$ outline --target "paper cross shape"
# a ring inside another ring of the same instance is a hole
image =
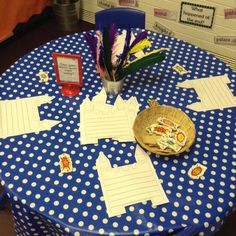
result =
[[[153,205],[159,205],[164,204],[169,202],[169,201],[156,174],[156,172],[149,157],[146,152],[137,145],[135,153],[136,163],[124,166],[112,168],[110,162],[106,156],[101,151],[96,161],[96,166],[98,173],[101,186],[106,206],[108,216],[111,217],[120,215],[126,213],[125,207],[134,204],[151,200]]]
[[[100,93],[93,98],[92,101],[87,97],[83,102],[80,107],[80,140],[82,145],[87,144],[91,144],[98,143],[98,139],[112,138],[121,142],[130,142],[135,141],[134,135],[132,129],[133,123],[139,109],[139,105],[135,97],[131,97],[129,100],[125,101],[119,95],[114,104],[115,105],[106,104],[106,100],[107,96],[105,91],[103,88]]]
[[[43,130],[50,130],[54,126],[60,123],[60,121],[50,120],[46,120],[40,121],[39,113],[37,107],[44,103],[50,102],[53,98],[46,95],[41,95],[43,96],[39,96],[33,97],[20,99],[0,101],[0,138],[4,138],[33,132],[37,133]]]
[[[227,108],[236,106],[236,98],[232,93],[227,85],[227,83],[231,82],[228,77],[226,73],[225,75],[220,76],[210,77],[193,80],[187,80],[183,82],[177,84],[178,87],[185,88],[194,88],[196,91],[201,102],[194,103],[187,106],[187,108],[197,111],[205,111],[210,110]]]

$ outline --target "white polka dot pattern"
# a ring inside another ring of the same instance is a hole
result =
[[[236,95],[235,88],[235,74],[222,62],[196,47],[185,42],[151,32],[147,33],[153,42],[152,49],[163,47],[170,47],[165,61],[147,68],[127,77],[124,86],[122,97],[126,99],[132,96],[136,96],[143,110],[148,106],[147,98],[158,98],[159,103],[170,105],[180,108],[190,116],[196,125],[197,135],[195,143],[189,152],[184,153],[177,157],[159,157],[149,153],[154,166],[169,199],[170,203],[162,206],[152,206],[150,201],[130,206],[126,208],[127,213],[117,217],[108,218],[95,165],[96,158],[101,150],[109,158],[113,166],[127,165],[134,162],[134,154],[136,143],[120,143],[111,139],[100,140],[98,145],[80,146],[78,127],[80,122],[79,107],[86,95],[93,96],[101,90],[101,82],[96,72],[90,51],[84,40],[84,33],[71,35],[50,42],[36,49],[18,61],[0,77],[0,100],[22,98],[46,94],[56,97],[53,101],[39,107],[40,119],[51,119],[63,121],[57,126],[53,127],[51,131],[44,131],[37,134],[30,134],[8,138],[0,141],[0,178],[8,193],[12,204],[17,235],[125,235],[163,235],[174,232],[178,235],[196,234],[203,235],[209,235],[216,231],[222,223],[225,215],[229,214],[236,202],[235,194],[236,168],[235,125],[235,108],[205,112],[196,112],[186,109],[186,105],[198,100],[193,89],[181,89],[176,87],[176,83],[189,79],[218,75],[227,73],[232,83],[228,85],[230,90]],[[55,82],[55,77],[52,59],[52,52],[80,54],[83,60],[83,71],[84,85],[78,97],[66,98],[61,95],[60,88]],[[73,161],[74,171],[69,174],[60,174],[58,156],[62,153],[69,153]],[[208,167],[202,179],[193,180],[188,177],[187,172],[190,167],[199,162]],[[172,68],[177,62],[191,72],[180,77]],[[40,83],[37,74],[39,70],[48,71],[50,79],[47,84]]]

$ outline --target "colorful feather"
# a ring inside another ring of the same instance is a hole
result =
[[[147,33],[145,30],[144,32],[140,32],[130,46],[130,50],[131,49],[138,43],[143,40],[147,38]]]
[[[162,48],[161,49],[155,50],[149,53],[148,53],[141,57],[136,59],[124,67],[119,70],[116,75],[117,76],[117,80],[119,80],[126,76],[127,74],[131,74],[137,72],[139,69],[144,68],[153,64],[159,62],[163,61],[165,58],[165,53],[163,53],[164,50],[168,50],[170,49]]]
[[[117,53],[119,42],[116,40],[112,47],[111,64],[112,63],[113,68],[116,68],[118,63],[118,58]]]
[[[96,51],[97,55],[96,60],[97,65],[101,64],[100,63],[100,55],[102,43],[102,35],[100,31],[96,31],[97,40]]]
[[[103,55],[102,38],[102,33],[100,31],[96,31],[97,39],[97,62],[96,60],[97,66],[97,72],[101,75],[99,76],[104,77],[105,73],[104,66]]]
[[[143,50],[143,49],[147,47],[151,47],[151,43],[148,39],[144,39],[140,41],[131,48],[128,54],[128,58],[127,58],[128,60],[129,56],[134,54],[138,52]]]
[[[109,35],[111,48],[113,45],[117,39],[118,34],[117,30],[117,26],[114,24],[113,23],[109,29]]]
[[[112,24],[109,30],[110,43],[111,47],[111,59],[112,67],[116,67],[117,62],[116,51],[117,53],[118,44],[117,40],[118,36],[118,29],[116,25],[114,24]]]
[[[104,61],[105,69],[108,76],[110,76],[111,79],[112,77],[112,71],[111,54],[111,45],[109,33],[109,27],[105,27],[103,31],[103,41],[104,57],[103,56]]]
[[[157,55],[158,54],[163,51],[169,51],[169,48],[159,48],[161,49],[154,50],[150,52],[145,54],[142,56],[138,58],[137,58],[131,62],[127,65],[125,67],[129,66],[129,65],[138,61],[142,59],[152,55],[153,54]]]
[[[102,78],[113,81],[117,81],[121,79],[128,74],[133,73],[137,71],[142,68],[149,66],[157,62],[161,62],[165,57],[165,53],[163,53],[164,50],[168,50],[168,48],[162,48],[151,52],[130,62],[132,55],[142,50],[147,47],[150,47],[151,45],[147,38],[147,32],[142,32],[138,34],[134,41],[130,44],[131,38],[131,31],[130,27],[126,30],[125,42],[123,52],[118,60],[116,55],[118,46],[118,33],[117,26],[113,24],[109,27],[105,27],[102,32],[101,30],[96,31],[96,38],[88,33],[85,34],[85,38],[91,50],[92,55],[96,63],[97,72],[99,73]]]
[[[129,26],[126,32],[126,35],[125,42],[122,54],[121,53],[121,58],[120,62],[118,66],[118,70],[124,65],[125,61],[126,58],[129,51],[130,42],[131,38],[131,29]]]
[[[96,63],[96,56],[97,58],[96,50],[97,52],[96,47],[96,38],[88,33],[87,32],[84,36],[86,41],[90,48],[92,53],[92,55]]]

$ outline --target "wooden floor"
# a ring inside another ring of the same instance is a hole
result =
[[[19,33],[15,36],[1,43],[0,44],[0,75],[8,68],[17,60],[21,57],[35,48],[49,41],[57,38],[64,35],[69,34],[76,32],[89,30],[94,28],[94,25],[84,22],[80,21],[76,30],[68,32],[62,30],[57,26],[55,18],[50,9],[43,17],[38,20],[34,21],[30,26]],[[0,211],[0,236],[15,236],[13,224],[12,216],[9,203],[6,208]],[[214,236],[236,236],[236,215],[235,213],[232,215],[227,217],[226,223],[222,226],[221,230]],[[0,194],[2,190],[0,185]]]

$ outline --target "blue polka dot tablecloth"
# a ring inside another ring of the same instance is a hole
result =
[[[226,216],[233,211],[236,201],[236,178],[235,107],[218,110],[213,110],[202,112],[196,112],[185,107],[198,100],[197,94],[194,89],[185,89],[177,87],[177,83],[190,79],[194,79],[227,74],[231,82],[227,86],[236,97],[235,85],[236,75],[222,62],[199,48],[180,40],[148,31],[148,37],[153,41],[152,48],[169,47],[165,61],[142,70],[126,78],[121,96],[124,100],[136,95],[141,110],[148,107],[148,99],[157,99],[160,104],[170,105],[179,108],[190,116],[196,127],[196,140],[190,150],[177,156],[159,156],[149,153],[153,165],[169,200],[168,204],[153,206],[151,201],[143,202],[126,207],[126,213],[116,217],[108,218],[97,171],[95,167],[97,157],[101,151],[109,158],[112,166],[121,166],[134,163],[135,159],[134,154],[137,142],[124,143],[108,139],[100,140],[97,145],[81,145],[79,131],[80,115],[79,108],[87,94],[91,98],[100,91],[102,87],[100,77],[96,74],[96,70],[89,48],[84,39],[84,33],[69,35],[50,42],[34,50],[20,59],[3,74],[0,79],[0,100],[32,97],[46,94],[55,98],[50,102],[43,104],[39,107],[40,120],[48,119],[62,122],[49,130],[0,139],[0,179],[9,196],[15,220],[15,228],[17,235],[130,235],[211,235],[218,230]],[[79,95],[72,98],[63,97],[60,92],[61,87],[56,84],[52,56],[53,52],[82,55],[83,64],[83,78],[84,84]],[[61,174],[57,156],[63,153],[70,154],[75,171],[67,174]],[[196,162],[208,167],[203,177],[197,180],[191,179],[188,175],[188,171]],[[185,67],[190,73],[181,76],[171,68],[177,63]],[[50,79],[48,83],[40,83],[37,74],[41,70],[48,72]],[[139,33],[138,28],[133,34]]]

